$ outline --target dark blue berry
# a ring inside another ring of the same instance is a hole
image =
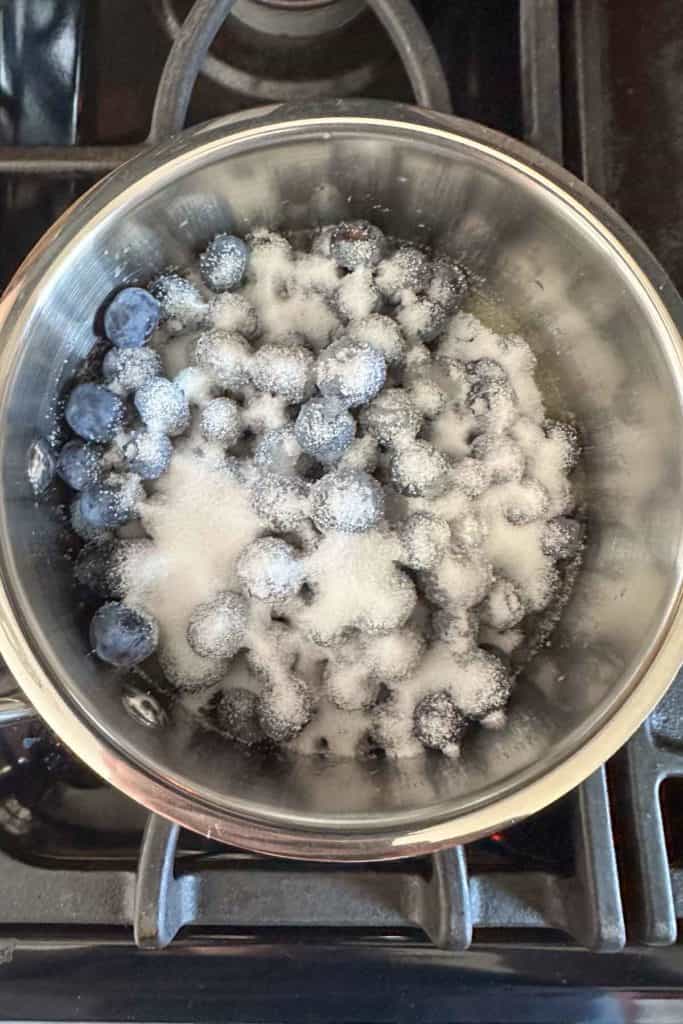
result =
[[[117,602],[109,602],[101,607],[95,614],[91,622],[90,637],[94,651],[101,660],[118,667],[131,668],[152,655],[158,645],[158,628],[154,619],[144,613]]]
[[[214,720],[217,728],[233,740],[248,745],[253,745],[265,741],[265,735],[258,719],[258,698],[254,693],[242,687],[235,687],[220,694],[213,704],[212,709]]]
[[[136,502],[141,496],[140,491],[135,487],[130,478],[122,477],[121,480],[113,480],[93,485],[82,492],[78,499],[78,509],[82,523],[92,529],[109,528],[122,525],[133,518]]]
[[[97,483],[101,475],[101,452],[96,446],[74,440],[69,442],[62,448],[57,461],[57,471],[59,475],[69,486],[78,491],[82,490]]]
[[[385,239],[382,230],[364,220],[358,220],[339,223],[332,232],[330,239],[330,254],[339,265],[349,270],[355,269],[362,266],[375,266],[382,257],[385,246]]]
[[[199,258],[200,273],[205,284],[214,291],[220,292],[237,287],[241,282],[246,269],[249,251],[245,242],[236,236],[228,234],[218,234],[209,244]]]
[[[162,369],[161,359],[157,352],[147,346],[139,349],[130,349],[112,348],[106,353],[102,365],[102,371],[105,381],[114,385],[126,394],[137,390],[156,376],[161,375]]]
[[[125,416],[125,406],[121,399],[108,389],[93,383],[85,383],[77,386],[70,395],[65,410],[66,421],[74,432],[86,440],[102,442],[111,440],[123,423]]]
[[[136,348],[141,347],[157,327],[160,316],[160,306],[156,299],[146,290],[138,287],[130,287],[122,290],[111,301],[104,314],[104,328],[106,336],[115,346],[122,348]]]
[[[134,431],[121,448],[129,470],[144,479],[154,480],[161,476],[169,466],[173,451],[173,445],[166,434],[143,431]]]
[[[312,398],[301,406],[294,427],[296,439],[302,449],[322,462],[333,462],[339,459],[351,442],[355,434],[357,424],[340,398],[323,396]]]
[[[464,715],[459,711],[451,697],[445,690],[426,695],[417,705],[414,712],[414,732],[419,741],[426,747],[448,753],[454,752],[460,741],[467,725]]]

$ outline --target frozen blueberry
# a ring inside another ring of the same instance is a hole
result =
[[[130,668],[145,660],[153,654],[158,644],[158,626],[153,618],[142,611],[131,608],[120,602],[107,602],[96,612],[91,622],[90,631],[91,642],[95,652],[100,659],[117,667]]]
[[[432,571],[439,563],[451,541],[450,526],[446,520],[426,512],[419,512],[407,517],[400,530],[400,538],[404,548],[406,565],[416,570]]]
[[[348,446],[355,435],[356,423],[342,401],[333,397],[316,397],[303,404],[296,419],[294,430],[297,440],[302,449],[322,462],[328,463],[336,461]]]
[[[82,490],[98,482],[102,473],[101,457],[102,453],[100,449],[93,445],[74,440],[67,443],[62,449],[57,460],[56,468],[59,475],[69,486],[78,491]]]
[[[400,448],[394,454],[389,468],[393,482],[402,493],[411,496],[437,497],[445,491],[449,484],[449,467],[443,455],[430,444],[424,441],[417,440]]]
[[[338,286],[336,293],[336,305],[342,317],[352,321],[364,319],[377,311],[381,305],[381,296],[374,282],[372,271],[369,267],[360,267],[343,277]]]
[[[341,266],[349,271],[361,266],[375,266],[382,257],[385,246],[385,240],[383,232],[376,226],[362,220],[342,222],[335,227],[331,234],[329,247],[332,258]]]
[[[120,476],[94,485],[81,492],[78,499],[78,509],[81,520],[86,526],[96,530],[110,528],[122,525],[134,517],[137,503],[145,495],[135,477]]]
[[[254,448],[253,457],[255,464],[263,467],[275,473],[290,476],[296,472],[297,465],[302,455],[302,449],[297,440],[293,427],[287,426],[268,430],[259,438]]]
[[[285,531],[293,529],[306,518],[308,506],[308,496],[306,484],[300,479],[286,477],[267,471],[262,471],[257,474],[250,491],[252,504],[258,515],[274,529]]]
[[[203,334],[198,338],[194,348],[193,359],[194,364],[202,369],[220,386],[229,390],[240,390],[249,382],[252,353],[244,338],[239,333],[214,330]]]
[[[363,532],[371,528],[382,518],[384,511],[384,495],[381,487],[374,478],[361,471],[347,470],[340,470],[326,474],[311,487],[311,517],[318,528],[323,532],[336,531],[347,533]]]
[[[191,616],[187,634],[189,646],[201,657],[210,658],[230,658],[243,646],[248,620],[248,606],[242,595],[228,591],[218,594],[215,598],[196,607]]]
[[[481,621],[497,630],[503,631],[517,626],[524,616],[525,610],[523,603],[517,590],[512,582],[504,577],[499,577],[493,584],[480,607]]]
[[[388,446],[399,445],[415,438],[421,426],[421,416],[408,394],[402,388],[387,388],[371,402],[361,415],[361,420],[369,432],[381,445]]]
[[[583,538],[583,526],[577,520],[566,517],[558,517],[547,522],[544,528],[541,540],[542,548],[545,554],[555,559],[565,559],[573,557],[580,550]]]
[[[242,422],[240,409],[236,402],[228,398],[216,398],[211,401],[203,408],[200,419],[199,426],[201,434],[207,441],[220,444],[225,447],[230,447],[236,443],[242,432]]]
[[[157,352],[147,346],[139,349],[112,348],[105,355],[102,366],[103,377],[107,383],[114,385],[124,394],[128,394],[137,390],[156,376],[162,375],[162,364],[161,359]]]
[[[386,380],[386,363],[382,353],[368,344],[353,342],[340,338],[322,352],[317,362],[316,377],[318,387],[322,394],[331,397],[337,398],[350,407],[370,402],[381,390]]]
[[[423,292],[428,286],[431,275],[431,265],[427,256],[417,248],[405,245],[401,247],[391,256],[380,263],[377,268],[375,278],[377,286],[384,297],[391,303],[399,303],[402,291],[409,290],[415,292]]]
[[[405,354],[406,342],[396,322],[390,317],[375,313],[367,317],[349,324],[344,330],[345,335],[350,341],[369,345],[383,354],[387,366],[395,365],[401,362]]]
[[[457,754],[460,742],[467,726],[466,719],[456,706],[451,696],[445,691],[439,691],[423,697],[415,708],[413,720],[415,737],[426,747],[453,755]]]
[[[274,682],[269,682],[265,684],[258,703],[258,716],[262,729],[269,738],[278,743],[288,742],[297,736],[313,717],[313,702],[309,688],[304,681],[293,675],[289,675]]]
[[[125,406],[121,399],[108,389],[93,383],[84,383],[75,387],[68,400],[65,411],[65,419],[73,431],[85,440],[103,442],[111,440],[124,422],[125,414]]]
[[[482,461],[487,468],[490,475],[491,483],[496,484],[522,480],[525,470],[526,462],[523,450],[516,442],[505,436],[499,436],[485,433],[478,436],[473,440],[470,450],[472,457]]]
[[[428,297],[437,303],[449,313],[453,312],[459,304],[468,287],[467,273],[457,263],[445,257],[437,257],[432,263],[432,275],[427,292]]]
[[[311,390],[313,375],[313,357],[306,349],[266,344],[254,354],[251,364],[251,381],[258,390],[282,396],[290,403],[301,403]]]
[[[210,289],[219,292],[231,289],[239,286],[243,279],[247,264],[249,251],[245,242],[237,236],[224,233],[215,236],[206,249],[199,257],[199,266],[201,275],[204,282]]]
[[[135,407],[150,432],[178,436],[188,427],[190,417],[188,400],[183,390],[166,378],[155,377],[136,391],[133,399]]]
[[[160,306],[160,319],[165,322],[172,333],[178,333],[186,328],[198,327],[206,322],[208,314],[207,304],[199,291],[194,284],[177,273],[170,272],[159,275],[148,288]]]
[[[132,433],[122,445],[122,453],[129,470],[144,479],[154,480],[159,478],[169,467],[174,447],[166,434],[140,430]]]
[[[235,687],[221,692],[212,705],[212,712],[217,728],[231,739],[249,746],[253,746],[264,741],[265,735],[258,719],[258,698],[254,693],[242,687]]]
[[[429,343],[444,331],[448,320],[448,315],[445,309],[438,303],[425,297],[412,299],[402,304],[397,313],[396,318],[407,340],[412,344]]]
[[[113,345],[120,348],[140,348],[151,335],[157,326],[160,318],[160,306],[156,299],[147,290],[137,287],[128,287],[116,294],[109,304],[104,315],[104,333]]]
[[[244,549],[239,558],[236,569],[238,578],[243,588],[249,596],[264,601],[280,601],[293,596],[300,589],[304,579],[303,565],[296,549],[282,539],[271,537],[264,537],[254,541]]]

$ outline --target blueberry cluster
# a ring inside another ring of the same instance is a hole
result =
[[[367,221],[347,221],[318,230],[309,251],[297,251],[285,237],[261,228],[246,239],[218,234],[198,257],[197,272],[165,271],[145,287],[126,286],[108,301],[101,320],[108,343],[99,379],[76,384],[65,403],[64,417],[73,434],[57,456],[57,472],[72,491],[72,528],[86,542],[75,563],[75,578],[101,601],[91,623],[91,645],[98,658],[126,671],[155,655],[178,692],[206,690],[203,719],[239,743],[296,743],[301,750],[338,749],[330,722],[353,711],[354,750],[381,749],[394,757],[429,749],[456,757],[469,727],[501,725],[515,676],[510,656],[523,640],[526,619],[544,610],[557,593],[562,565],[578,555],[582,542],[568,478],[579,449],[571,427],[547,421],[533,378],[534,357],[523,338],[495,334],[463,308],[469,279],[457,262],[387,238]],[[175,536],[158,529],[160,515],[177,505],[187,513]],[[186,556],[199,528],[216,559]],[[207,492],[187,497],[188,465]],[[238,655],[247,667],[232,682],[231,663]]]

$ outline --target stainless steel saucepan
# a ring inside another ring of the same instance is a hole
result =
[[[484,834],[537,810],[578,784],[621,745],[660,699],[679,667],[683,645],[681,595],[683,411],[681,345],[682,304],[662,270],[631,230],[599,198],[562,169],[510,139],[470,123],[393,104],[348,103],[288,110],[274,108],[197,127],[123,165],[76,203],[46,235],[18,271],[0,303],[0,651],[20,687],[40,715],[87,764],[134,799],[189,828],[255,850],[305,858],[374,859],[416,854]],[[507,729],[480,734],[458,765],[437,757],[375,764],[303,758],[262,759],[205,732],[177,711],[165,725],[144,724],[123,708],[120,678],[92,657],[71,590],[71,565],[60,552],[60,523],[50,500],[35,500],[26,473],[35,440],[52,435],[57,397],[93,343],[93,313],[116,285],[146,279],[168,264],[185,265],[216,231],[228,229],[241,233],[258,224],[290,230],[351,216],[372,219],[388,232],[453,254],[480,273],[538,354],[540,377],[550,414],[575,413],[585,446],[579,489],[590,519],[584,565],[550,646],[536,657],[515,690]]]

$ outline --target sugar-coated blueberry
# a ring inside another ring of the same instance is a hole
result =
[[[451,541],[451,532],[449,524],[446,520],[427,512],[417,512],[407,518],[401,526],[400,537],[405,553],[405,563],[412,569],[423,571],[433,571],[442,558]]]
[[[416,440],[399,448],[393,455],[390,467],[390,471],[393,482],[402,493],[411,496],[437,497],[445,491],[449,483],[449,467],[443,455],[428,442]]]
[[[145,495],[136,479],[121,475],[96,484],[82,491],[78,498],[78,508],[82,522],[93,530],[104,529],[122,525],[134,517],[137,503]]]
[[[148,614],[119,602],[107,602],[96,612],[91,622],[90,631],[91,642],[95,652],[100,659],[117,667],[130,668],[145,660],[153,654],[158,644],[158,627],[156,621]]]
[[[305,519],[307,514],[308,492],[305,482],[297,478],[291,478],[267,471],[259,471],[252,483],[250,493],[253,508],[265,523],[275,529],[285,531],[293,529]]]
[[[385,238],[383,232],[377,227],[364,220],[342,222],[335,227],[331,234],[329,248],[331,257],[341,266],[351,271],[358,267],[376,265],[382,257],[385,246]]]
[[[200,432],[207,441],[229,447],[235,444],[242,432],[242,419],[240,409],[236,402],[228,398],[216,398],[207,403],[202,410],[199,425]]]
[[[313,712],[313,703],[309,687],[304,681],[293,675],[289,675],[274,682],[266,682],[259,700],[258,715],[261,726],[266,735],[275,742],[280,743],[289,741],[299,734],[312,718]]]
[[[73,431],[85,440],[103,442],[111,440],[123,424],[125,416],[125,406],[121,399],[110,390],[94,383],[85,383],[76,386],[68,399],[65,410],[65,419]]]
[[[564,559],[571,558],[579,552],[583,539],[583,527],[581,523],[574,519],[567,517],[558,517],[548,521],[544,528],[541,540],[542,548],[545,554],[556,559]]]
[[[453,755],[457,754],[459,744],[467,725],[464,715],[459,711],[450,695],[444,690],[424,696],[415,707],[413,719],[415,736],[426,747]]]
[[[147,341],[159,323],[160,315],[160,305],[151,293],[141,287],[128,287],[117,293],[107,307],[104,316],[104,330],[106,336],[114,346],[121,348],[139,348]]]
[[[122,452],[129,470],[144,479],[154,480],[159,478],[169,467],[174,447],[166,434],[144,430],[138,430],[129,435],[122,447]]]
[[[386,379],[386,362],[382,353],[367,343],[352,342],[344,338],[340,338],[323,351],[318,360],[316,370],[316,379],[318,387],[322,394],[331,397],[337,398],[349,407],[360,405],[369,402],[381,391]]]
[[[523,619],[525,612],[525,608],[517,589],[511,581],[503,576],[495,580],[480,607],[480,618],[485,624],[502,631],[515,627]]]
[[[217,728],[231,739],[237,742],[250,746],[263,742],[266,738],[258,717],[258,697],[252,692],[242,687],[234,687],[220,693],[217,698],[212,704],[212,714]]]
[[[198,327],[206,322],[208,315],[208,306],[198,289],[191,281],[174,272],[167,272],[157,277],[149,286],[150,291],[159,304],[160,310],[160,318],[172,333],[177,333],[186,328]]]
[[[188,427],[190,416],[188,399],[181,388],[166,378],[155,377],[136,391],[133,399],[135,407],[149,431],[174,436],[181,434]]]
[[[219,593],[215,598],[196,607],[191,616],[187,634],[189,646],[201,657],[210,658],[229,658],[236,654],[243,644],[247,627],[249,609],[246,601],[241,595],[230,591]]]
[[[254,541],[244,549],[238,560],[236,569],[238,578],[244,590],[250,597],[265,601],[280,601],[293,596],[299,591],[304,579],[304,572],[301,560],[296,550],[283,539],[271,537],[264,537]]]
[[[112,347],[106,354],[102,364],[102,373],[106,382],[113,385],[123,393],[128,394],[135,391],[150,381],[154,377],[162,374],[162,364],[160,356],[152,348],[144,347],[137,349],[129,349]]]
[[[58,474],[69,486],[78,491],[82,490],[98,482],[102,473],[101,457],[103,453],[96,446],[79,441],[73,440],[64,445],[58,457],[56,467]]]
[[[258,390],[282,396],[289,402],[294,403],[302,402],[311,389],[313,377],[313,358],[310,352],[303,348],[265,344],[255,354],[251,362],[251,381]]]
[[[311,517],[318,528],[323,532],[336,531],[347,533],[356,533],[368,530],[382,518],[384,511],[384,495],[381,487],[375,479],[366,473],[355,470],[338,470],[327,474],[313,484],[311,491]]]
[[[384,356],[387,366],[395,365],[401,362],[405,353],[406,341],[394,318],[377,313],[373,313],[363,319],[355,321],[347,326],[344,330],[344,334],[350,341],[370,345]]]
[[[193,357],[194,364],[206,372],[210,378],[223,388],[234,391],[242,388],[249,382],[252,353],[243,336],[236,332],[229,332],[218,330],[212,330],[201,335],[197,340],[194,348]]]
[[[131,540],[108,539],[86,543],[79,553],[74,566],[74,576],[78,583],[104,598],[123,598],[125,591],[126,565],[147,554],[153,553],[154,542],[147,538]]]
[[[292,476],[295,472],[302,455],[302,449],[296,437],[293,426],[287,426],[270,429],[261,435],[254,448],[253,455],[254,463],[277,474]]]
[[[408,394],[401,388],[387,388],[377,396],[361,414],[361,420],[371,435],[383,446],[397,446],[414,439],[420,428],[422,420],[419,412]]]
[[[222,233],[215,236],[206,249],[199,257],[199,263],[200,273],[205,284],[214,291],[219,292],[235,288],[242,282],[248,261],[249,249],[245,242],[239,237],[226,233]]]
[[[432,264],[432,276],[427,291],[428,298],[437,303],[449,313],[453,313],[460,303],[468,287],[468,281],[466,273],[460,265],[447,257],[437,257]]]
[[[356,423],[343,402],[336,397],[317,397],[311,399],[303,405],[299,411],[294,428],[297,441],[303,450],[322,462],[329,463],[339,459],[355,435]]]
[[[486,466],[490,475],[491,483],[496,484],[522,480],[525,471],[526,463],[524,452],[518,443],[507,437],[485,433],[478,436],[473,440],[470,450],[472,457],[482,461]]]
[[[448,320],[448,313],[440,304],[427,297],[411,299],[400,306],[397,315],[397,320],[408,341],[412,344],[428,344],[444,331]]]
[[[429,284],[431,273],[431,266],[429,258],[422,252],[413,246],[406,245],[401,247],[378,265],[375,276],[377,286],[382,294],[389,302],[396,303],[400,301],[401,292],[408,290],[415,292],[423,292]]]

